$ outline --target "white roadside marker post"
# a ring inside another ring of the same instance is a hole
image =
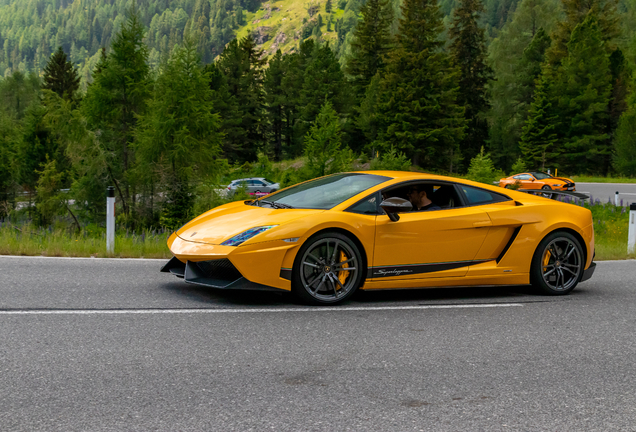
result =
[[[113,186],[109,186],[107,189],[107,198],[106,221],[106,229],[107,227],[106,239],[107,253],[114,253],[115,233],[115,191]]]
[[[636,203],[631,203],[630,206],[629,220],[628,241],[628,254],[636,252]]]
[[[619,204],[619,193],[617,190],[615,193],[615,206],[618,206]]]

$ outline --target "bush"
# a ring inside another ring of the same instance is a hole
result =
[[[411,160],[406,155],[406,154],[397,150],[392,145],[389,150],[383,153],[379,158],[375,158],[371,161],[370,168],[372,170],[389,170],[408,171],[411,166]]]
[[[519,157],[512,167],[512,174],[522,173],[527,171],[528,169],[525,163],[521,157]]]
[[[469,169],[466,177],[471,180],[492,185],[496,181],[505,176],[505,174],[500,170],[495,169],[494,165],[488,153],[484,153],[484,147],[482,146],[480,153],[471,160]]]

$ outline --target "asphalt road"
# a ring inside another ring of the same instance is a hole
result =
[[[169,275],[157,273],[162,262],[151,260],[113,260],[0,257],[0,431],[305,431],[636,431],[636,261],[599,262],[595,276],[566,297],[543,297],[526,288],[447,289],[362,293],[338,308],[310,308],[295,304],[288,296],[271,293],[221,292],[189,285]]]
[[[610,200],[611,204],[615,202],[615,196],[616,192],[619,192],[619,205],[628,206],[632,203],[636,203],[636,184],[632,183],[628,184],[620,183],[577,183],[576,186],[577,192],[580,192],[590,194],[592,198],[595,202],[598,198],[602,203],[606,203]]]

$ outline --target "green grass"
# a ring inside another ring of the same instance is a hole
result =
[[[279,0],[268,2],[272,10],[269,18],[262,19],[265,15],[265,9],[260,9],[255,12],[245,12],[245,18],[246,24],[237,30],[236,36],[239,40],[259,27],[268,27],[271,29],[270,34],[270,39],[259,47],[269,56],[275,54],[276,49],[280,49],[283,53],[287,53],[297,46],[300,41],[296,37],[303,24],[302,22],[303,18],[309,18],[306,6],[308,2],[300,2],[296,0]],[[329,15],[325,11],[326,0],[321,0],[316,2],[320,4],[319,12],[322,16],[324,24],[321,28],[323,40],[329,41],[333,47],[337,36],[335,29],[335,19],[341,18],[345,11],[338,9],[334,6],[334,21],[331,27],[331,32],[326,33],[326,21]],[[274,45],[274,38],[279,33],[284,33],[286,36],[286,41],[279,45]]]
[[[630,178],[620,177],[616,178],[612,177],[605,177],[583,176],[572,176],[568,178],[570,178],[576,183],[636,183],[636,178]]]
[[[3,223],[0,227],[0,255],[16,255],[74,257],[110,257],[133,258],[158,258],[167,259],[172,256],[166,245],[168,232],[158,232],[146,230],[141,233],[131,233],[124,231],[117,231],[114,253],[110,254],[106,251],[105,229],[91,225],[85,228],[81,234],[77,235],[64,228],[44,229],[29,225],[19,226]],[[596,245],[596,260],[635,259],[636,254],[627,254],[627,243],[629,212],[624,208],[608,204],[585,204],[585,208],[590,208],[593,214]]]
[[[623,207],[618,207],[611,204],[607,203],[605,204],[585,205],[585,207],[591,209],[593,215],[595,236],[596,260],[631,259],[636,258],[636,253],[628,254],[627,249],[629,210]]]
[[[114,253],[108,253],[106,249],[105,230],[98,228],[86,228],[82,234],[77,235],[61,228],[49,230],[27,225],[17,227],[4,222],[0,228],[0,255],[54,256],[61,257],[104,257],[127,258],[168,258],[172,256],[166,244],[168,233],[158,233],[151,231],[145,231],[139,234],[120,232],[116,233]]]

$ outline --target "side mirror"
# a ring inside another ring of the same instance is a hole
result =
[[[389,217],[391,221],[395,222],[399,220],[398,213],[411,211],[413,207],[410,201],[401,198],[395,197],[391,197],[381,202],[380,207],[386,212]]]

